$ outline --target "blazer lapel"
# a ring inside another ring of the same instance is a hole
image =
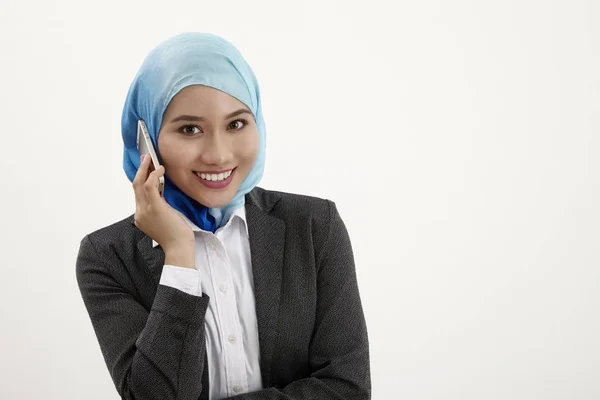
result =
[[[255,298],[260,350],[260,364],[263,387],[271,387],[271,367],[276,336],[281,292],[284,255],[285,233],[285,222],[269,213],[276,202],[274,198],[269,198],[264,191],[255,189],[246,196],[246,216],[248,225]]]

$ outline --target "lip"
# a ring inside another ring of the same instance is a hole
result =
[[[195,173],[194,174],[200,181],[203,185],[211,189],[222,189],[227,187],[231,182],[236,172],[237,167],[232,170],[232,172],[229,177],[222,181],[215,182],[206,180],[201,178]],[[225,171],[216,172],[218,171],[212,172],[204,172],[204,171],[201,173],[220,173],[225,172],[230,170],[223,170]]]

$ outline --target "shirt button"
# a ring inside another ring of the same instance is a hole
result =
[[[229,340],[230,343],[235,343],[236,339],[237,338],[233,335],[230,335],[228,340]]]
[[[220,285],[220,288],[219,288],[221,292],[225,293],[227,290],[227,286],[224,284]]]
[[[239,393],[244,389],[241,386],[237,385],[233,387],[234,392]]]

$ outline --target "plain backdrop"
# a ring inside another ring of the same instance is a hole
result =
[[[261,85],[267,131],[267,164],[261,187],[317,196],[335,201],[350,233],[370,340],[373,399],[600,399],[600,227],[600,2],[596,0],[410,1],[40,1],[4,0],[0,1],[1,231],[2,266],[0,338],[0,397],[4,399],[118,399],[76,284],[75,263],[80,241],[86,234],[134,213],[132,186],[122,170],[121,111],[128,87],[147,52],[164,39],[183,31],[213,32],[236,44],[253,68]]]

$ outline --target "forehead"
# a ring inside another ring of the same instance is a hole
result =
[[[202,85],[192,85],[184,88],[175,95],[165,110],[165,114],[178,113],[183,112],[196,114],[199,113],[227,113],[242,108],[248,108],[246,105],[234,97],[224,92],[214,88]]]

